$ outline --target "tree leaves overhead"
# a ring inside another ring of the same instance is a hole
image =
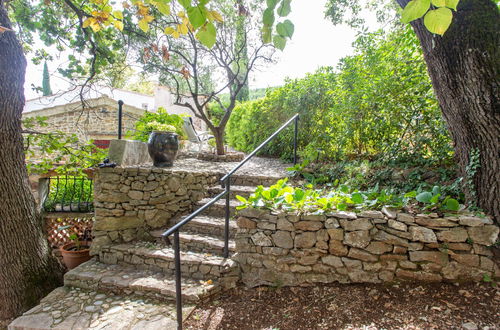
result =
[[[264,11],[263,16],[263,24],[266,26],[272,26],[274,23],[275,19],[274,12],[272,9],[268,8]]]
[[[282,0],[277,12],[280,17],[284,17],[288,15],[291,11],[291,0]]]
[[[275,35],[273,38],[273,43],[275,47],[281,50],[283,50],[285,48],[286,44],[286,39],[279,35]]]
[[[197,34],[196,35],[197,39],[204,45],[209,48],[212,48],[216,41],[216,29],[213,23],[207,23],[205,27],[201,28]]]
[[[191,7],[187,8],[187,12],[189,20],[192,25],[194,29],[197,29],[203,25],[207,19],[206,10],[201,7],[197,6],[193,6],[195,7]]]
[[[402,15],[402,19],[401,19],[403,23],[408,23],[423,16],[428,10],[430,7],[430,0],[411,0],[406,6],[403,10]]]
[[[265,43],[270,43],[272,42],[275,47],[281,50],[285,48],[288,39],[292,38],[294,31],[294,24],[288,19],[282,22],[278,22],[275,26],[276,16],[285,18],[291,11],[291,0],[266,0],[267,8],[264,10],[263,17],[262,38]],[[274,27],[276,30],[276,34],[273,33]]]
[[[448,8],[441,7],[435,10],[431,10],[425,15],[424,20],[424,24],[429,31],[436,34],[443,35],[451,24],[453,16],[452,11]]]
[[[289,20],[285,20],[284,22],[280,23],[277,24],[276,29],[279,35],[283,37],[287,37],[290,38],[293,36],[294,31],[294,27],[293,23]]]

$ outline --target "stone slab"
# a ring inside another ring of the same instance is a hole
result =
[[[121,166],[128,166],[144,164],[150,164],[152,161],[150,157],[148,152],[148,148],[146,143],[140,141],[122,140],[111,140],[109,148],[109,160]]]

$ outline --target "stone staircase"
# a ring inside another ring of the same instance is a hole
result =
[[[65,286],[57,289],[43,299],[40,304],[17,319],[8,327],[11,329],[176,329],[175,307],[174,250],[161,239],[161,234],[183,218],[173,218],[167,227],[150,232],[154,240],[150,242],[143,241],[103,246],[98,256],[65,274],[64,281]],[[239,279],[239,267],[233,260],[223,258],[225,199],[222,199],[183,227],[180,233],[183,309],[184,317],[189,316],[195,304],[217,294],[223,290],[235,286]],[[248,197],[260,183],[266,186],[274,183],[278,178],[244,175],[237,175],[232,179],[230,208],[233,216],[238,202],[235,198],[236,194]],[[219,186],[213,186],[208,189],[209,196],[198,202],[197,206],[201,207],[213,197],[224,190]],[[235,244],[232,239],[236,231],[236,222],[231,218],[229,250],[232,255],[235,250]]]

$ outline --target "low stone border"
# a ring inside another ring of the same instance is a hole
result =
[[[213,162],[239,162],[243,160],[245,156],[245,154],[240,152],[230,152],[223,155],[219,155],[210,153],[202,153],[204,152],[197,154],[197,158],[201,160]]]
[[[379,211],[365,211],[358,214],[351,212],[341,212],[325,215],[276,213],[266,210],[248,208],[239,212],[236,242],[237,259],[241,267],[243,282],[249,286],[266,285],[286,285],[290,286],[332,282],[351,283],[367,282],[372,283],[386,282],[395,280],[438,281],[478,281],[500,276],[500,269],[494,260],[491,246],[497,242],[499,227],[490,219],[463,214],[455,216],[440,217],[436,214],[420,214],[414,215],[387,210],[383,213]]]

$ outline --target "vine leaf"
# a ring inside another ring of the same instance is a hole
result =
[[[285,20],[285,21],[276,25],[276,29],[279,35],[283,37],[287,37],[290,38],[293,36],[294,30],[294,24],[289,20]]]
[[[283,51],[286,46],[286,39],[279,35],[275,35],[273,38],[273,43],[275,47]]]
[[[447,30],[452,22],[453,16],[451,9],[442,7],[434,10],[430,10],[424,17],[424,24],[429,31],[436,34],[443,35]]]
[[[407,4],[403,10],[402,15],[402,22],[404,23],[408,23],[423,16],[427,11],[430,7],[430,0],[412,0]]]

